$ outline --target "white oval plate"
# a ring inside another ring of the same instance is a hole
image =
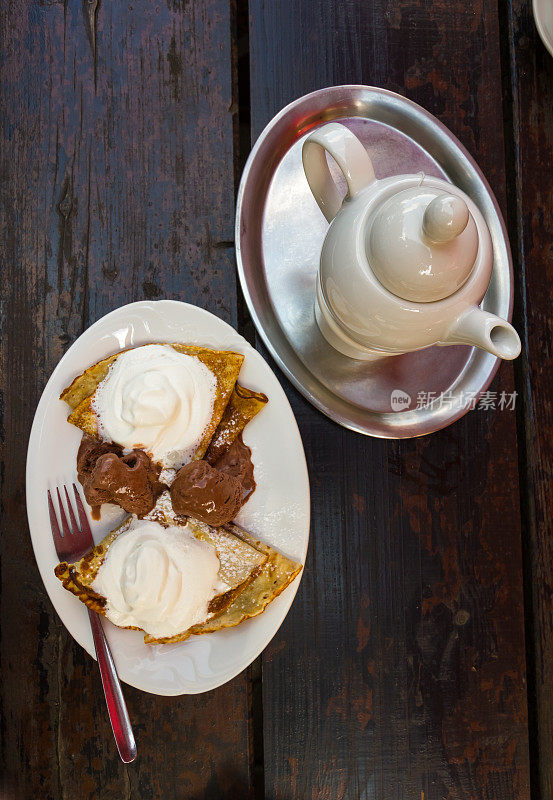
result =
[[[67,422],[68,406],[58,399],[62,389],[87,367],[118,350],[150,342],[176,341],[238,351],[246,355],[239,380],[250,389],[263,392],[270,398],[267,407],[248,425],[243,438],[251,448],[258,488],[237,519],[240,524],[293,559],[305,563],[309,532],[309,485],[304,453],[297,425],[284,391],[266,362],[232,327],[205,310],[182,302],[166,301],[131,303],[108,314],[85,331],[64,355],[48,381],[36,411],[29,442],[27,462],[27,509],[33,548],[44,585],[64,625],[79,644],[94,656],[93,642],[86,607],[64,589],[52,570],[58,562],[50,530],[46,490],[60,484],[76,481],[76,454],[82,433]],[[210,690],[232,679],[256,658],[276,633],[292,603],[302,574],[259,616],[232,629],[196,637],[179,644],[145,646],[141,632],[118,629],[106,620],[104,626],[121,680],[144,691],[164,695],[194,694]],[[91,523],[96,543],[126,515],[114,506],[103,506],[101,521]]]

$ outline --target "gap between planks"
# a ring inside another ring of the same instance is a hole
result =
[[[233,46],[233,68],[234,166],[235,198],[238,192],[240,178],[252,145],[251,138],[249,34],[249,0],[231,0],[231,39]],[[250,692],[250,716],[251,776],[254,800],[265,800],[264,744],[263,737],[263,693],[262,658],[260,654],[249,668]],[[239,288],[237,294],[237,331],[255,347],[255,329],[242,294]]]

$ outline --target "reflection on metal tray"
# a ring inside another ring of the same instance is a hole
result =
[[[315,284],[321,247],[328,225],[311,194],[303,170],[301,156],[303,140],[314,127],[334,119],[348,126],[363,142],[372,158],[377,178],[404,173],[422,172],[452,181],[477,203],[490,229],[494,250],[493,276],[482,307],[506,319],[511,319],[513,284],[511,258],[505,227],[496,201],[478,167],[454,136],[424,109],[394,93],[365,86],[343,86],[319,90],[296,101],[281,111],[263,131],[250,155],[243,174],[238,197],[236,228],[238,271],[250,312],[262,339],[284,372],[308,400],[339,424],[362,433],[389,438],[404,438],[426,434],[444,427],[463,415],[491,382],[500,361],[485,351],[463,346],[436,347],[365,363],[344,357],[326,343],[316,325],[314,315]],[[334,178],[346,185],[335,164],[329,164]]]

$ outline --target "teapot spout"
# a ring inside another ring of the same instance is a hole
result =
[[[510,323],[493,314],[476,307],[471,309],[459,317],[449,330],[443,342],[449,344],[467,344],[481,348],[500,358],[508,360],[514,359],[520,354],[521,346],[519,335]]]

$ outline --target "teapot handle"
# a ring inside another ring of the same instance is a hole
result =
[[[325,154],[325,150],[329,153],[339,166],[346,179],[348,187],[348,197],[354,197],[363,189],[376,180],[372,163],[362,143],[348,128],[338,123],[329,123],[314,131],[304,142],[302,152],[303,167],[311,190],[321,210],[330,223],[342,206],[342,198],[329,170]]]

